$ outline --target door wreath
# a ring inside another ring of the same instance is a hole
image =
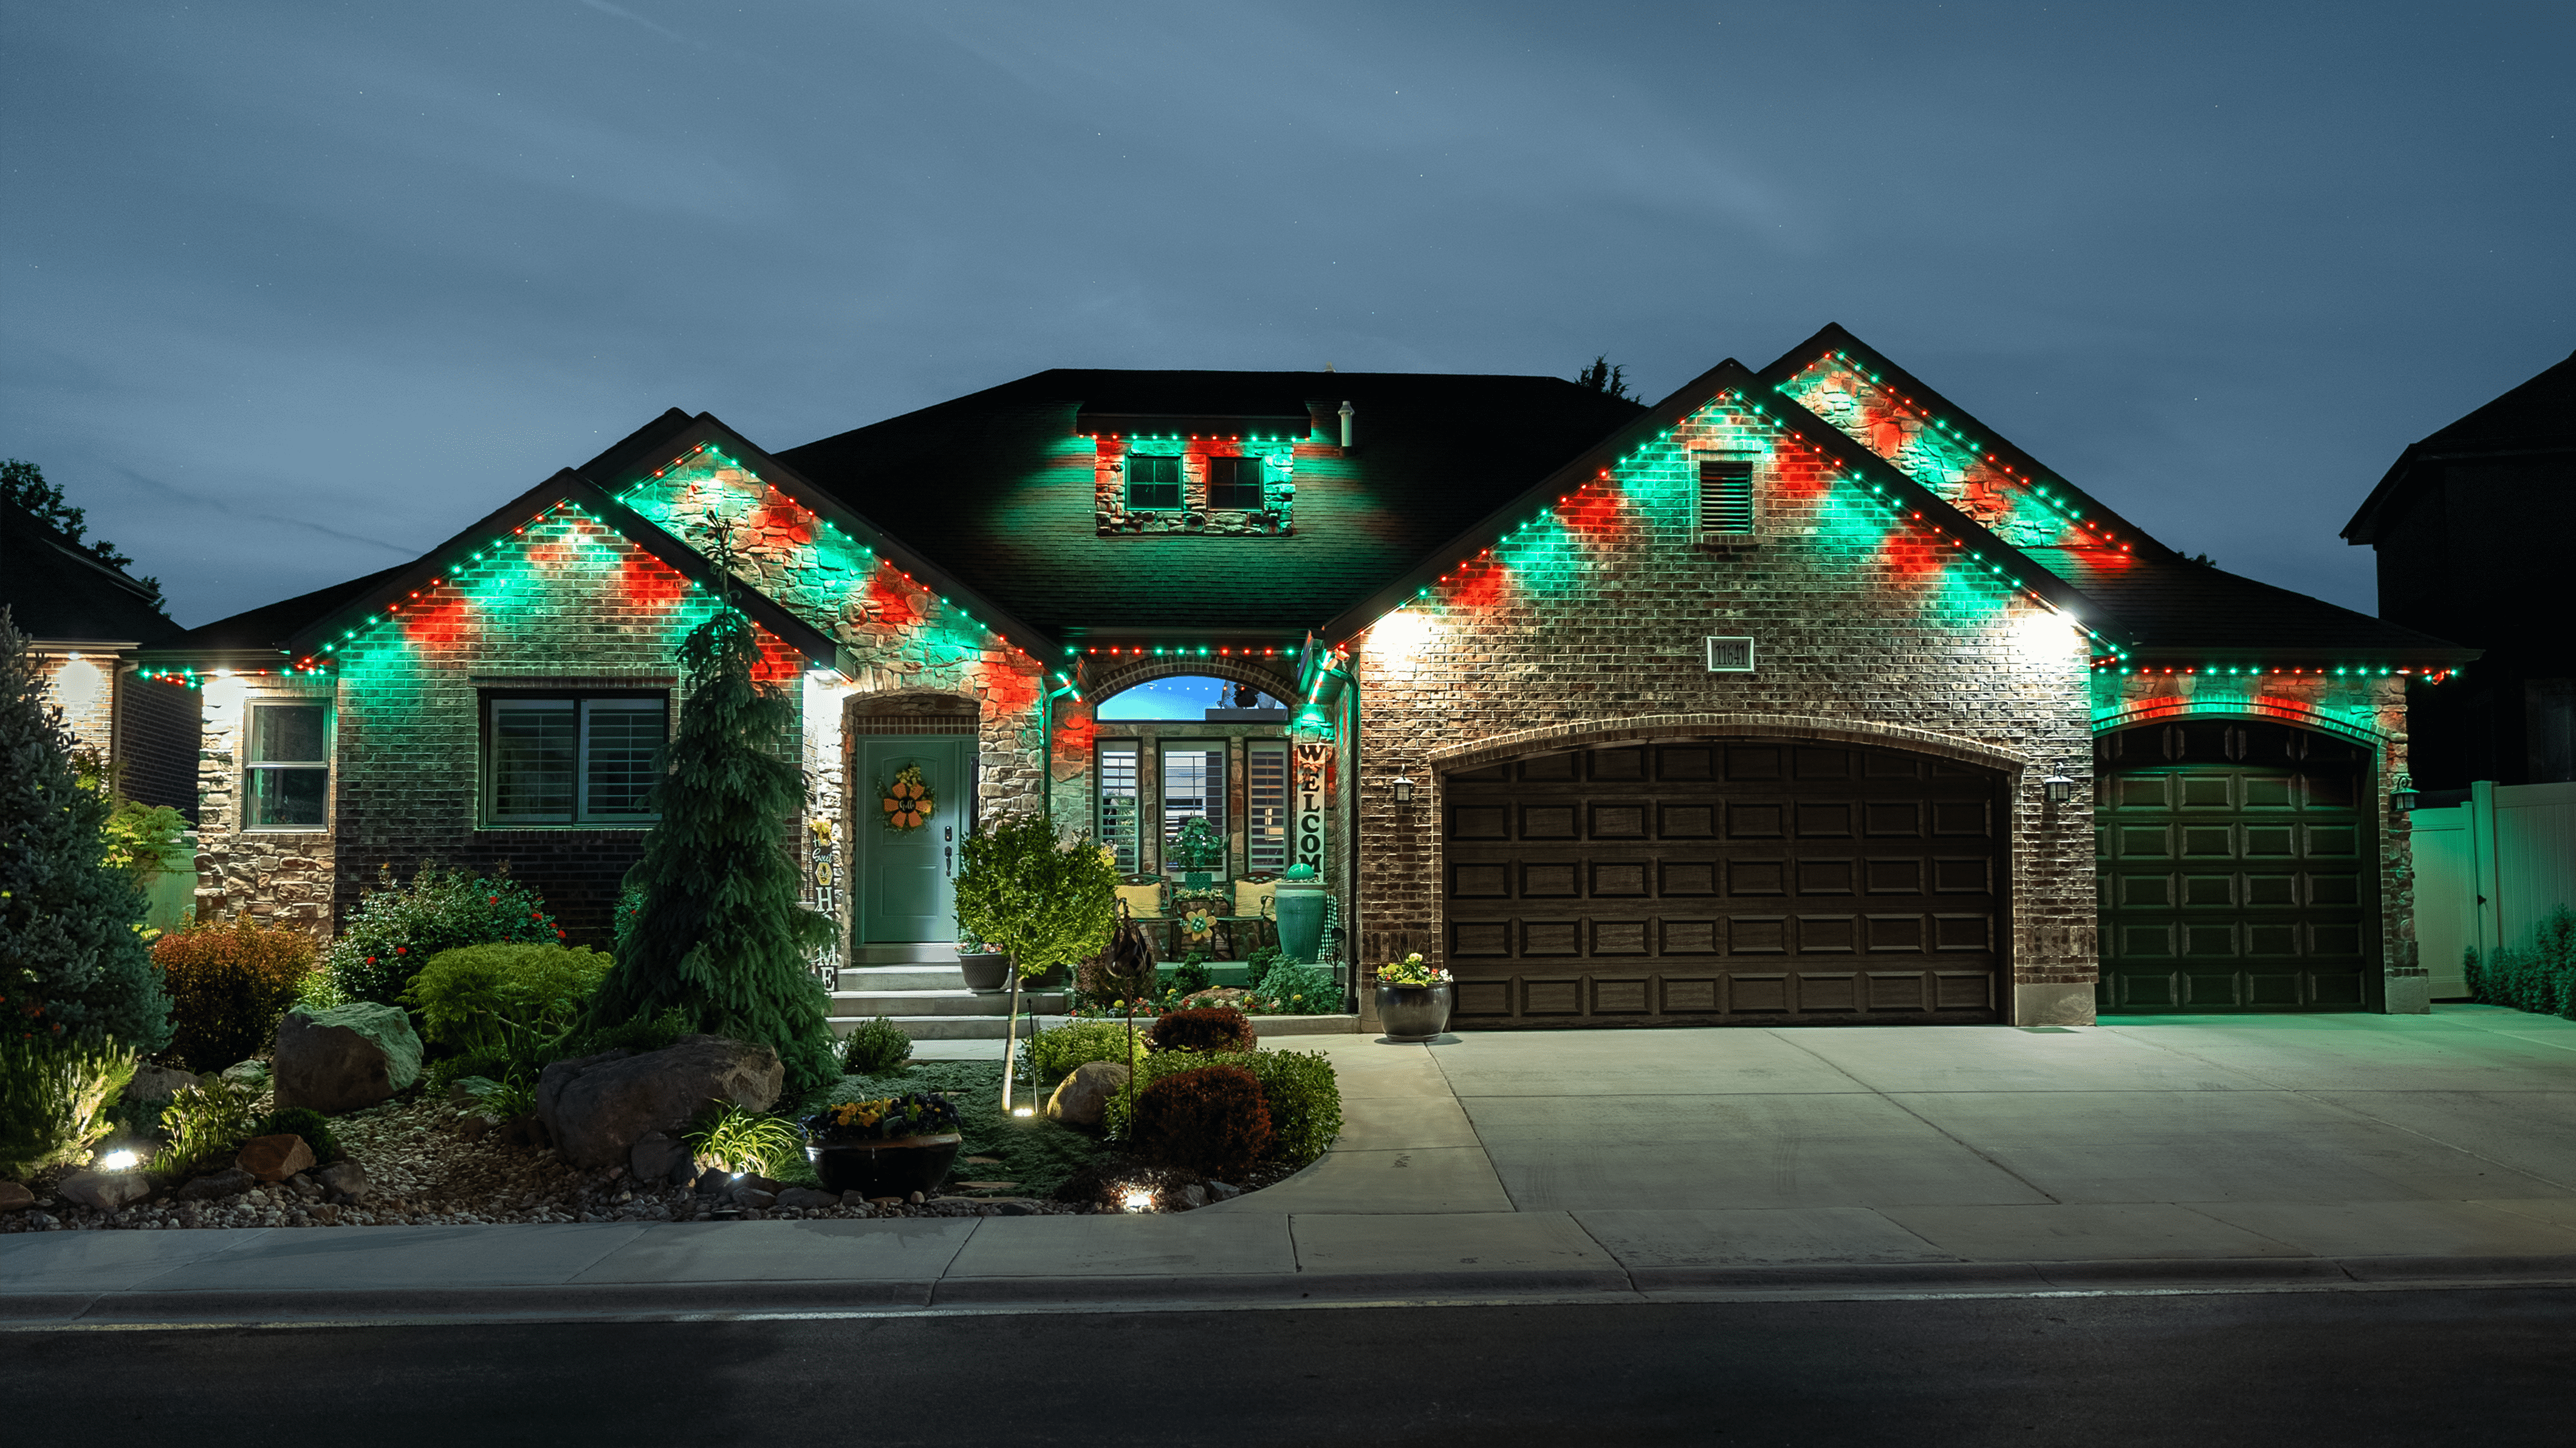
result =
[[[880,818],[890,831],[899,834],[923,827],[936,809],[935,795],[924,779],[920,764],[906,764],[895,773],[890,781],[881,782],[878,787],[881,807]]]

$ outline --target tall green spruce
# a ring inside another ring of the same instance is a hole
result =
[[[690,688],[655,797],[660,819],[625,882],[631,898],[618,921],[617,963],[595,998],[593,1023],[608,1027],[677,1007],[702,1031],[771,1046],[783,1058],[790,1096],[830,1084],[837,1076],[827,1022],[828,992],[808,968],[808,960],[835,936],[830,920],[799,905],[800,873],[784,846],[785,834],[807,795],[801,772],[776,751],[798,722],[794,699],[753,679],[760,652],[751,620],[729,605],[686,637],[679,652]]]
[[[137,928],[147,911],[136,876],[108,862],[102,831],[114,806],[107,794],[81,787],[73,765],[73,742],[57,709],[46,702],[29,643],[0,608],[0,998],[0,1031],[17,1040],[95,1041],[104,1036],[123,1049],[150,1054],[170,1040],[169,1004]]]

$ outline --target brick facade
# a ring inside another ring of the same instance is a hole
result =
[[[1353,649],[1362,716],[1358,789],[1361,960],[1374,966],[1406,947],[1442,959],[1440,781],[1491,741],[1517,737],[1535,752],[1607,739],[1817,733],[1939,754],[1946,748],[2006,771],[2010,792],[2010,999],[1999,1003],[2013,1021],[2090,1020],[2096,957],[2090,815],[2082,788],[2071,805],[2046,806],[2039,781],[2052,771],[2089,777],[2088,657],[2081,634],[2008,584],[1968,567],[1734,399],[1721,399],[1481,560],[1454,569],[1432,596],[1376,623]],[[1696,456],[1713,453],[1753,458],[1760,520],[1756,541],[1712,549],[1697,537]],[[1759,671],[1723,675],[1707,671],[1702,638],[1712,633],[1754,637]],[[1401,774],[1420,789],[1410,809],[1393,804],[1387,782]]]

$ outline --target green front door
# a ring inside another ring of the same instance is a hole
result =
[[[968,830],[976,740],[967,736],[860,736],[851,781],[857,893],[857,939],[860,943],[947,942],[956,939],[953,882],[960,839]],[[930,812],[917,827],[890,828],[884,800],[909,798],[897,785],[907,769],[916,769],[931,798]]]

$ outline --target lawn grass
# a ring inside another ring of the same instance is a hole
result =
[[[1001,1062],[916,1061],[895,1072],[871,1077],[844,1076],[834,1087],[814,1098],[810,1110],[830,1102],[878,1098],[902,1093],[936,1091],[946,1094],[960,1112],[962,1146],[950,1180],[1015,1182],[1008,1195],[1043,1197],[1106,1149],[1096,1138],[1040,1116],[1016,1119],[1003,1114],[1000,1103],[1002,1068]],[[801,1160],[792,1165],[801,1176],[811,1178],[810,1166]],[[1043,1096],[1015,1102],[1043,1108]],[[995,1163],[968,1163],[970,1157],[993,1158]]]

